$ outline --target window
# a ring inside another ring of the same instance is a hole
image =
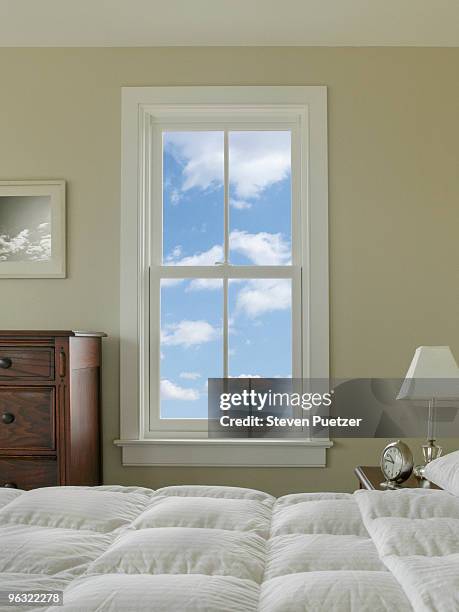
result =
[[[299,222],[298,194],[291,196],[298,177],[292,181],[292,133],[296,125],[267,123],[256,110],[246,115],[249,125],[242,124],[236,113],[218,122],[203,126],[202,112],[188,119],[187,132],[159,123],[151,134],[162,150],[161,182],[151,205],[162,210],[162,219],[153,227],[150,296],[150,355],[156,353],[150,376],[150,431],[207,431],[207,380],[211,377],[291,377],[294,366],[296,376],[301,376],[301,352],[292,340],[292,328],[300,330],[301,289],[300,232],[292,228],[292,209]]]
[[[126,88],[123,95],[123,171],[121,316],[121,413],[123,455],[136,453],[151,440],[205,440],[207,432],[207,379],[211,377],[291,377],[328,376],[328,274],[325,88],[205,88]]]

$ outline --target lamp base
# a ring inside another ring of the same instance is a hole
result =
[[[424,475],[425,465],[424,465],[421,464],[414,467],[413,472],[414,476],[419,479],[424,479]]]
[[[434,439],[429,439],[422,446],[423,455],[425,463],[420,465],[416,466],[413,471],[414,475],[419,478],[424,478],[424,472],[426,465],[435,459],[439,458],[442,454],[443,450],[440,446],[436,445]]]
[[[442,455],[443,449],[439,446],[435,444],[435,439],[430,439],[425,442],[422,446],[423,454],[426,465],[432,461],[438,458]]]
[[[401,488],[401,485],[400,485],[395,482],[386,480],[386,481],[380,483],[380,487],[386,489],[395,490]]]

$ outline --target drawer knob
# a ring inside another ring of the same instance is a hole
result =
[[[1,357],[0,360],[0,368],[5,369],[9,369],[12,365],[12,361],[10,358],[6,357]]]
[[[4,412],[2,416],[2,422],[5,424],[11,424],[15,419],[15,418],[14,414],[8,412]]]
[[[12,482],[8,482],[3,485],[4,488],[18,488],[16,483]]]

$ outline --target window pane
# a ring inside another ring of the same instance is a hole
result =
[[[173,265],[212,265],[223,259],[224,182],[224,132],[194,131],[192,132],[164,132],[163,137],[163,263]]]
[[[230,280],[228,291],[229,313],[229,375],[235,377],[252,376],[289,378],[292,372],[291,291],[291,279],[254,279],[252,280]]]
[[[160,416],[165,419],[182,418],[207,418],[207,378],[222,376],[222,311],[223,286],[221,279],[162,279],[161,284],[161,409]]]
[[[291,263],[291,133],[287,131],[245,131],[229,133],[229,194],[230,198],[229,223],[230,237],[229,235],[230,260],[232,264],[247,265],[283,265]]]

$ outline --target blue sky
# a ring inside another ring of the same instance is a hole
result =
[[[291,258],[291,219],[290,132],[229,132],[230,221],[229,227],[230,263],[234,265],[289,265]],[[212,265],[223,259],[223,238],[224,204],[223,176],[224,132],[166,132],[164,136],[163,177],[163,261],[170,265]],[[207,378],[222,376],[223,352],[222,332],[223,320],[223,285],[221,279],[163,280],[161,290],[161,417],[166,418],[207,418]],[[229,376],[287,377],[291,375],[291,282],[287,279],[230,280],[228,296],[229,322]]]

